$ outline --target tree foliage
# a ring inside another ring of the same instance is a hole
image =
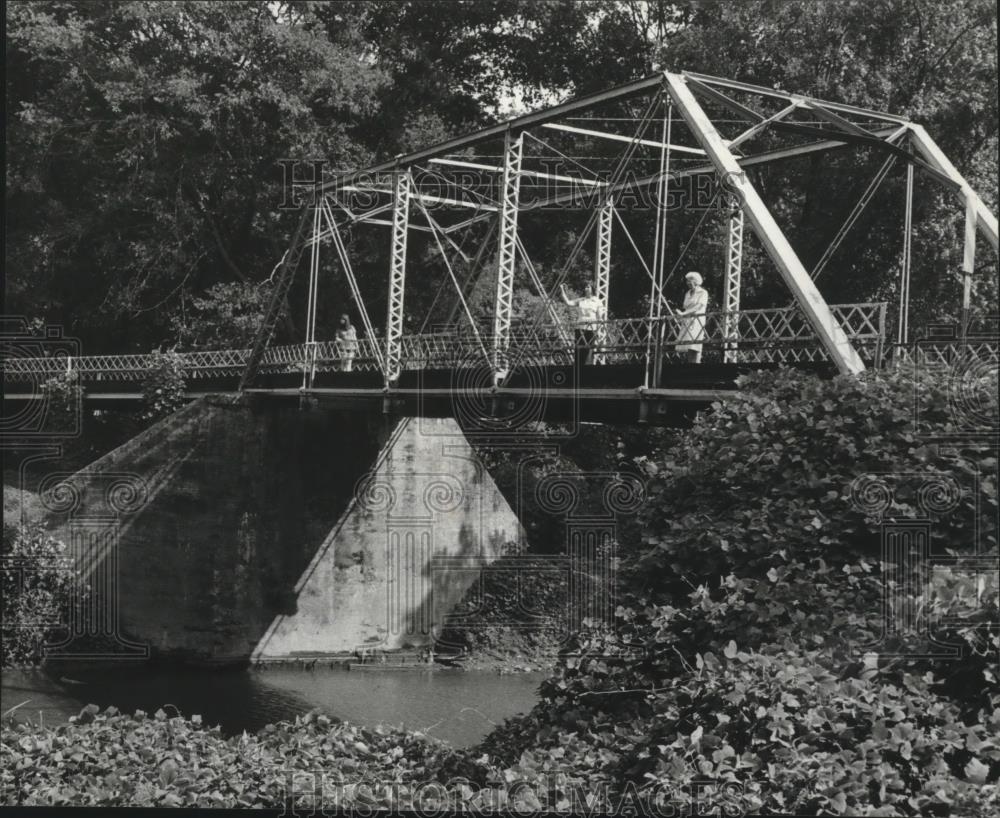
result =
[[[4,667],[38,663],[44,655],[43,649],[66,625],[67,608],[76,574],[65,545],[49,536],[38,524],[17,524],[5,523],[3,532],[2,613],[2,662]]]
[[[327,160],[333,169],[356,168],[479,126],[506,112],[608,87],[663,68],[696,70],[912,116],[923,124],[994,210],[997,204],[996,6],[992,0],[902,0],[814,2],[637,2],[491,0],[487,2],[412,2],[93,3],[49,0],[12,3],[8,16],[8,284],[11,307],[65,325],[94,351],[140,350],[180,340],[171,317],[218,285],[252,291],[281,258],[296,217],[283,209],[283,160]],[[862,148],[820,160],[804,158],[754,173],[754,179],[808,266],[815,264],[882,158]],[[819,282],[831,303],[896,296],[902,230],[902,173],[896,168]],[[961,261],[961,206],[929,179],[918,179],[912,323],[955,315],[960,289],[954,279]],[[387,255],[384,234],[352,236],[362,288],[374,316],[383,311]],[[576,221],[550,213],[555,222],[523,225],[524,240],[540,270],[560,270]],[[746,303],[777,304],[788,296],[755,242],[749,241],[744,271]],[[710,218],[687,255],[716,288],[722,256],[722,221]],[[635,312],[648,288],[634,262],[621,260],[612,294],[613,311]],[[988,312],[997,299],[995,277],[983,252],[973,303]],[[335,274],[323,279],[321,313],[339,314],[351,296]],[[672,219],[668,253],[676,258],[699,217],[693,214]],[[305,298],[296,287],[281,332],[294,341]],[[432,288],[413,287],[414,330],[431,303]],[[430,266],[435,250],[414,244],[414,264]],[[639,215],[633,228],[651,242],[652,221]],[[570,283],[587,275],[585,258]]]

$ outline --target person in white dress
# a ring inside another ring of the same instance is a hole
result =
[[[351,372],[353,367],[353,360],[357,353],[358,346],[357,332],[351,323],[348,315],[344,314],[340,320],[340,324],[336,332],[336,340],[338,349],[341,355],[341,371]]]
[[[691,271],[686,274],[685,278],[688,288],[684,298],[683,309],[674,314],[679,318],[677,352],[683,352],[688,363],[701,363],[703,342],[706,334],[705,317],[708,305],[708,292],[702,287],[703,279],[699,272]]]
[[[564,286],[560,284],[560,293],[565,304],[576,308],[578,312],[577,319],[574,323],[576,358],[578,365],[582,365],[592,363],[593,347],[601,322],[607,320],[604,307],[600,299],[595,295],[592,285],[586,284],[583,297],[571,299],[567,296]]]

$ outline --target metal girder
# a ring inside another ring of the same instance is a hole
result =
[[[775,122],[779,121],[795,111],[802,104],[798,102],[793,102],[772,116],[759,121],[755,124],[733,139],[726,142],[731,150],[765,130]]]
[[[412,191],[412,180],[410,170],[397,171],[393,221],[388,304],[386,332],[385,371],[385,383],[387,387],[400,376],[401,365],[401,346],[400,341],[403,331],[406,260],[410,196]]]
[[[601,314],[606,322],[609,312],[609,305],[611,250],[613,219],[615,213],[613,200],[609,197],[601,206],[597,225],[595,255],[595,275],[596,295],[601,305]],[[602,348],[606,341],[606,332],[604,322],[599,327],[597,342],[598,348]],[[595,357],[595,363],[600,364],[605,363],[605,356],[599,352]]]
[[[303,369],[303,389],[312,387],[315,370],[315,355],[316,341],[315,337],[318,294],[318,286],[320,255],[321,207],[317,206],[314,211],[313,229],[311,243],[310,271],[306,315],[306,333],[305,342],[307,354]]]
[[[803,265],[757,192],[688,87],[682,75],[665,72],[668,90],[689,126],[715,166],[720,177],[739,200],[743,211],[750,220],[769,255],[775,263],[830,357],[842,373],[856,373],[864,371],[865,365],[827,305]]]
[[[439,253],[446,267],[448,273],[470,326],[472,332],[482,353],[486,365],[490,365],[490,357],[482,341],[477,324],[465,299],[451,263],[448,258],[438,230],[436,228],[436,223],[432,218],[423,204],[418,201],[418,206],[433,229],[434,237]]]
[[[560,182],[596,186],[600,185],[600,181],[525,169],[521,168],[521,175]],[[432,164],[438,164],[480,170],[497,173],[503,173],[503,166],[487,165],[487,164],[442,158],[434,158],[427,161]]]
[[[700,94],[710,99],[722,107],[751,123],[759,123],[766,119],[764,115],[723,94],[710,86],[694,79],[688,79],[687,83],[690,88]]]
[[[975,267],[976,235],[977,217],[974,205],[970,197],[966,197],[964,233],[963,262],[962,266],[963,276],[963,291],[961,321],[962,337],[966,336],[970,318],[972,278]]]
[[[559,335],[567,345],[571,343],[570,334],[566,332],[564,325],[535,268],[519,236],[516,239],[516,246],[534,287],[542,299],[551,323]]]
[[[465,279],[461,284],[460,290],[464,293],[468,292],[471,298],[471,287],[483,271],[482,262],[493,242],[494,237],[497,232],[499,220],[491,221],[487,232],[480,242],[479,247],[468,269]],[[457,299],[453,302],[445,322],[446,327],[452,325],[457,316],[460,303]]]
[[[729,79],[695,72],[684,71],[681,76],[693,79],[706,85],[724,87],[736,90],[740,90],[763,96],[791,101],[801,100],[819,104],[831,110],[893,122],[902,123],[909,123],[908,119],[904,117],[870,109],[823,100]]]
[[[304,207],[290,245],[278,265],[279,275],[262,323],[256,336],[238,385],[238,390],[243,391],[256,375],[262,358],[271,338],[306,243],[307,226],[309,222],[310,208]]]
[[[913,196],[914,184],[914,169],[912,165],[907,165],[904,212],[904,229],[900,281],[900,297],[898,321],[897,343],[905,345],[908,341],[908,327],[911,267],[912,227]]]
[[[597,225],[595,255],[595,293],[602,306],[604,315],[608,315],[609,299],[612,227],[614,212],[614,202],[609,198],[601,205]]]
[[[914,164],[946,186],[956,190],[960,190],[960,185],[949,177],[902,148],[896,145],[890,140],[885,140],[872,136],[860,136],[852,132],[831,130],[809,125],[803,125],[784,122],[776,122],[772,127],[776,130],[780,130],[810,136],[824,137],[882,149],[893,153],[906,161]]]
[[[331,236],[350,288],[356,306],[361,317],[363,326],[367,337],[372,343],[372,348],[377,364],[384,375],[385,369],[384,358],[375,340],[375,332],[348,255],[347,250],[326,197],[322,198],[323,213],[328,223],[328,230]]]
[[[849,146],[848,142],[839,138],[777,149],[743,157],[736,157],[737,162],[741,168],[748,167],[819,152],[841,149]],[[569,203],[586,196],[593,195],[591,191],[573,191],[526,204],[522,209],[531,210]],[[611,184],[601,182],[600,186],[613,193],[639,189],[658,183],[659,174],[655,174]],[[675,180],[697,175],[713,174],[717,171],[713,164],[705,164],[673,171],[670,179]],[[905,131],[905,128],[888,127],[875,132],[876,136],[891,140]]]
[[[811,278],[817,279],[846,236],[869,203],[891,169],[895,161],[895,155],[890,155],[884,162],[863,193],[814,268],[811,273]],[[912,163],[908,166],[912,169]]]
[[[995,252],[998,252],[998,220],[972,188],[922,126],[909,123],[909,129],[914,146],[917,150],[931,166],[948,177],[960,187],[965,202],[974,210],[978,227],[983,233]]]
[[[494,212],[498,209],[491,205],[420,193],[417,191],[411,191],[411,198],[420,200],[421,202],[442,204]],[[378,188],[363,188],[355,186],[347,186],[340,189],[346,192],[390,194],[391,191]]]
[[[600,138],[607,140],[641,144],[645,146],[661,148],[665,147],[661,142],[647,139],[635,139],[626,135],[594,130],[554,123],[545,123],[543,127],[555,130]],[[668,147],[673,151],[701,156],[705,155],[704,150],[672,144]]]
[[[339,187],[372,174],[393,170],[398,167],[405,167],[432,157],[454,152],[493,138],[499,138],[510,132],[516,132],[564,117],[575,112],[610,101],[658,89],[662,83],[662,75],[658,73],[605,91],[576,98],[550,108],[512,119],[467,135],[457,137],[377,165],[345,174],[321,187],[324,191],[332,187]]]
[[[495,296],[492,356],[494,380],[497,384],[506,374],[508,365],[507,354],[509,347],[512,312],[513,287],[516,253],[517,226],[519,205],[520,167],[522,158],[523,134],[514,135],[508,132],[505,141],[499,237],[497,275]]]
[[[804,103],[803,107],[807,110],[811,111],[818,117],[827,121],[843,130],[865,138],[872,138],[871,132],[837,114],[825,106],[812,102],[814,103]]]
[[[727,339],[735,339],[727,342],[724,354],[724,363],[734,363],[738,362],[738,346],[737,342],[740,304],[741,300],[741,276],[742,266],[744,215],[735,198],[731,203],[732,208],[727,223],[727,233],[728,237],[724,278],[724,334]]]

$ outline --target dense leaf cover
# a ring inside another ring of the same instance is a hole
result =
[[[143,420],[154,420],[163,418],[181,408],[186,403],[185,394],[186,383],[183,359],[175,350],[164,351],[158,350],[152,353],[152,361],[143,381]]]
[[[962,427],[947,378],[926,379],[901,370],[869,378],[822,381],[790,371],[756,375],[744,381],[741,396],[717,405],[657,454],[642,461],[652,494],[641,515],[642,538],[621,543],[624,574],[614,623],[587,622],[541,689],[541,701],[530,714],[510,720],[470,751],[459,751],[398,731],[362,730],[315,716],[229,739],[188,719],[85,712],[73,724],[44,728],[4,726],[4,803],[277,805],[292,797],[309,805],[315,789],[311,773],[289,779],[287,770],[320,771],[325,803],[351,805],[433,798],[463,809],[521,808],[604,812],[632,802],[650,814],[673,807],[820,814],[923,815],[988,815],[1000,806],[1000,685],[995,674],[1000,640],[1000,594],[994,574],[974,571],[968,560],[997,556],[996,451],[989,445],[939,445],[927,439]],[[880,548],[882,525],[928,522],[932,547],[926,558],[909,561],[910,572],[883,559]],[[893,495],[878,508],[855,481],[878,471]],[[914,479],[933,481],[948,475],[963,482],[949,503]],[[905,626],[906,613],[917,610],[917,626]],[[996,401],[995,384],[986,381],[984,393]],[[914,395],[923,403],[915,426]]]
[[[4,522],[2,552],[3,565],[2,577],[2,663],[4,667],[37,663],[43,655],[43,646],[64,628],[68,602],[77,576],[66,546],[48,535],[44,528],[34,523],[20,523],[12,519]]]
[[[298,218],[286,198],[286,162],[327,162],[329,171],[359,168],[470,130],[514,112],[647,76],[658,68],[699,71],[914,117],[923,124],[994,211],[997,203],[996,0],[902,0],[641,2],[637,0],[466,0],[442,6],[428,0],[352,2],[85,2],[12,2],[6,19],[8,310],[63,326],[91,352],[145,351],[162,343],[217,343],[213,311],[200,328],[197,302],[225,293],[239,311],[226,343],[245,343],[245,324],[261,313],[252,296],[282,256]],[[801,158],[751,171],[753,181],[808,269],[817,262],[885,157],[864,147],[836,154]],[[904,173],[899,162],[817,283],[830,303],[896,298],[902,235]],[[918,172],[914,224],[913,323],[955,315],[962,291],[953,278],[961,265],[962,207],[958,199]],[[551,285],[583,223],[570,212],[549,212],[544,219],[522,219],[520,233],[543,280]],[[384,315],[388,261],[385,231],[357,226],[348,235],[361,290],[373,315]],[[407,316],[419,327],[446,277],[431,238],[412,235]],[[788,295],[755,239],[748,238],[743,267],[744,305],[765,306],[787,302]],[[692,268],[705,270],[713,300],[721,299],[724,222],[721,212],[710,217],[686,254]],[[649,283],[628,250],[616,255],[610,312],[617,316],[640,314]],[[352,303],[344,277],[328,264],[320,291],[320,330]],[[988,312],[998,296],[988,253],[980,253],[972,305]],[[668,258],[675,259],[703,214],[677,211],[668,222]],[[284,340],[300,342],[306,298],[300,278],[279,333]],[[640,247],[652,246],[654,218],[651,210],[625,213]],[[576,139],[578,154],[613,160],[619,147]],[[584,252],[566,282],[579,289],[593,268]],[[518,274],[518,308],[531,309],[527,277]],[[597,112],[612,118],[636,116],[627,105]],[[472,229],[465,251],[484,239]],[[683,290],[676,278],[668,285],[674,298]],[[606,125],[631,131],[633,121]],[[721,124],[726,138],[739,123]]]

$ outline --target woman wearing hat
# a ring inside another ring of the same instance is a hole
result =
[[[701,363],[702,343],[705,337],[705,315],[708,305],[708,292],[702,287],[703,279],[699,272],[691,271],[684,276],[689,289],[685,294],[682,310],[675,314],[680,319],[676,351],[686,353],[686,361],[690,363]]]

